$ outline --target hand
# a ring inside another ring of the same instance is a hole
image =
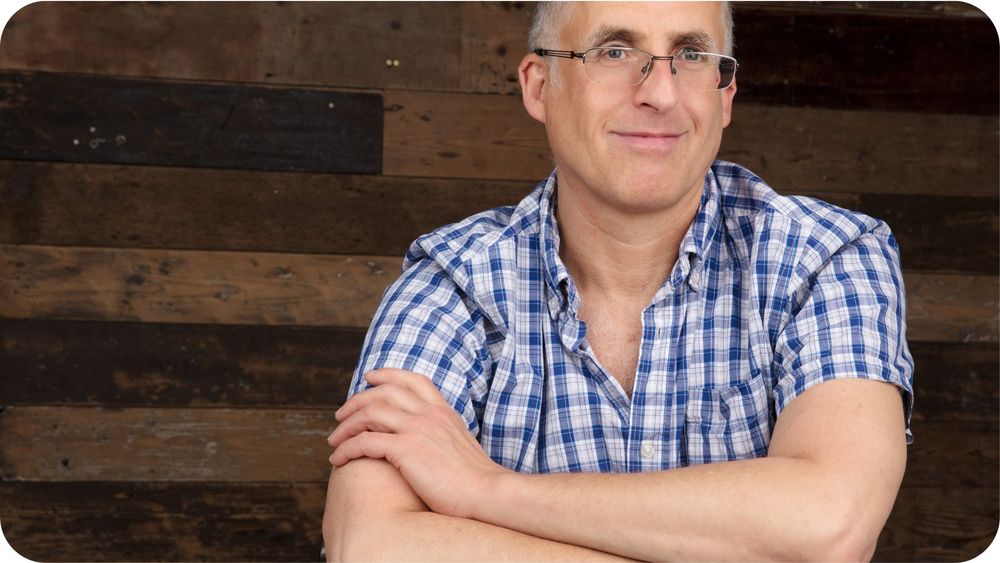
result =
[[[510,471],[491,460],[468,430],[466,423],[427,377],[403,370],[384,369],[366,373],[366,381],[374,387],[352,396],[334,415],[340,423],[327,440],[335,449],[329,460],[337,467],[359,457],[382,458],[395,466],[428,507],[436,513],[455,517],[470,518],[478,500],[489,494],[493,477]]]

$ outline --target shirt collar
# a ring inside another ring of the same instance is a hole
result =
[[[704,289],[704,262],[721,225],[720,208],[720,193],[717,179],[711,167],[705,177],[699,208],[681,243],[678,259],[668,278],[654,297],[654,304],[674,292],[686,281],[695,292]],[[556,202],[557,174],[554,170],[543,186],[539,202],[540,224],[540,239],[545,280],[550,290],[549,307],[553,314],[569,306],[575,313],[579,305],[573,281],[559,255],[560,237],[556,219]]]

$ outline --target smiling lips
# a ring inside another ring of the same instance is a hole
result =
[[[623,141],[629,146],[638,149],[661,151],[666,151],[672,149],[679,143],[683,133],[654,132],[642,131],[629,131],[627,132],[613,132],[615,136]]]

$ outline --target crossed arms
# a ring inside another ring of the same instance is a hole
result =
[[[866,379],[845,379],[820,383],[792,400],[777,419],[767,457],[640,474],[517,474],[496,464],[485,454],[462,420],[426,376],[386,368],[366,374],[373,388],[353,396],[336,414],[340,424],[328,440],[335,449],[322,532],[330,559],[401,560],[572,560],[622,557],[647,560],[742,559],[869,560],[895,499],[905,467],[904,416],[899,390],[891,384]]]

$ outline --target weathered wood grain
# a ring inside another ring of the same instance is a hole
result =
[[[326,491],[325,481],[304,483],[147,483],[36,483],[0,482],[0,517],[6,538],[24,557],[42,561],[320,561],[321,523]]]
[[[762,10],[739,11],[735,13],[736,56],[740,63],[737,79],[742,99],[756,103],[833,108],[863,108],[893,111],[918,111],[996,115],[998,108],[997,92],[1000,81],[996,28],[988,18],[949,18],[911,17],[905,14],[850,15],[797,12],[793,9],[784,13]],[[956,51],[962,53],[961,72],[949,67]]]
[[[857,210],[885,221],[891,228],[900,248],[902,268],[930,271],[963,271],[997,275],[1000,271],[1000,213],[1000,200],[993,198],[971,198],[952,195],[928,196],[894,196],[882,194],[865,194],[859,198]]]
[[[0,245],[0,317],[17,318],[235,324],[261,324],[368,327],[386,286],[399,275],[401,258],[396,257],[190,251],[137,250]]]
[[[517,93],[516,68],[526,50],[530,3],[482,2],[457,5],[426,3],[321,4],[295,3],[102,4],[101,8],[83,3],[35,4],[18,11],[7,27],[0,55],[0,68],[79,72],[201,80],[500,93]],[[782,3],[736,3],[736,54],[741,62],[739,82],[743,98],[759,103],[830,107],[993,114],[997,112],[996,34],[988,19],[974,8],[958,9],[959,3]]]
[[[982,553],[992,542],[997,530],[1000,513],[998,509],[998,489],[913,488],[905,487],[899,493],[892,513],[880,537],[873,561],[966,561]]]
[[[82,486],[78,483],[4,482],[0,484],[0,513],[7,539],[21,554],[38,561],[203,560],[226,561],[270,560],[277,561],[316,561],[322,541],[320,530],[326,483],[124,483],[92,482]],[[981,553],[990,543],[997,529],[998,489],[903,488],[880,539],[874,561],[966,561]]]
[[[934,420],[933,413],[920,411],[920,405],[916,405],[911,427],[914,437],[914,443],[907,447],[907,465],[903,483],[908,487],[993,488],[1000,487],[1000,436],[996,411],[977,413],[978,419],[971,413],[959,420]]]
[[[1000,324],[1000,308],[997,303],[1000,290],[997,276],[973,276],[904,272],[904,280],[907,296],[907,339],[912,340],[953,342],[997,342]]]
[[[226,324],[328,326],[364,328],[369,325],[386,286],[397,278],[401,258],[381,256],[341,256],[329,255],[89,248],[22,245],[0,245],[0,317],[17,319],[90,320]],[[904,281],[908,297],[908,339],[953,342],[996,342],[998,338],[998,277],[990,276],[905,272]]]
[[[383,171],[385,175],[485,178],[536,180],[547,176],[553,167],[543,126],[526,113],[519,97],[505,96],[403,91],[388,91],[385,97],[385,130],[383,152]]]
[[[332,451],[325,439],[336,426],[333,409],[232,409],[198,408],[191,409],[129,408],[25,407],[11,406],[0,412],[0,480],[85,481],[113,480],[118,481],[314,481],[323,479],[330,469],[328,459]]]
[[[741,103],[738,97],[731,126],[724,133],[719,158],[747,165],[780,192],[886,193],[940,195],[945,188],[950,195],[997,197],[1000,142],[997,116],[966,116],[935,114],[768,107]],[[526,114],[518,97],[402,91],[386,92],[383,170],[386,175],[538,180],[552,170],[544,128]]]
[[[916,342],[912,341],[908,343],[915,364],[915,417],[941,421],[955,421],[956,426],[960,426],[959,421],[971,417],[992,420],[1000,420],[1000,347],[995,343]]]
[[[197,168],[103,165],[0,160],[0,243],[141,248],[160,248],[402,256],[414,239],[437,228],[493,207],[517,204],[534,186],[535,182],[386,177],[382,176],[224,170]]]
[[[379,255],[402,255],[417,236],[489,208],[515,204],[531,190],[535,182],[245,171],[194,168],[105,165],[0,160],[0,203],[0,243],[141,248],[158,248]],[[996,198],[977,198],[829,192],[800,192],[886,220],[898,239],[907,269],[997,274],[999,240]]]
[[[274,170],[301,170],[356,173],[378,173],[381,169],[382,100],[379,94],[225,84],[201,84],[57,73],[7,72],[0,72],[0,158],[136,164],[152,164]]]
[[[332,408],[322,409],[134,408],[14,406],[0,412],[0,476],[4,480],[48,481],[305,481],[321,480],[329,467],[327,459],[331,451],[324,439],[336,426]],[[914,487],[994,488],[1000,485],[1000,466],[998,462],[998,432],[996,419],[937,421],[916,417],[913,422],[914,444],[909,447],[906,483]]]
[[[269,408],[337,408],[345,399],[363,344],[365,330],[318,327],[191,325],[147,323],[0,320],[0,365],[4,374],[0,379],[0,405],[82,405],[120,407],[145,405],[197,407],[214,406],[255,406]]]
[[[79,405],[121,407],[145,405],[191,407],[336,407],[345,396],[363,344],[364,330],[320,327],[201,325],[114,322],[44,321],[0,319],[0,366],[4,366],[4,377],[0,378],[0,405]],[[993,343],[909,342],[915,365],[916,418],[931,421],[995,420],[1000,402],[1000,349]]]

